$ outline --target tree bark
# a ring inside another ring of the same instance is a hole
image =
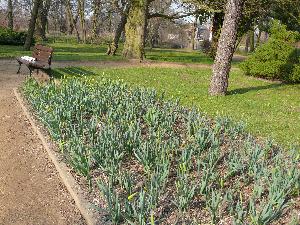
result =
[[[251,30],[249,34],[250,38],[250,52],[253,52],[255,49],[255,37],[254,30]]]
[[[121,36],[127,22],[127,19],[130,8],[130,4],[127,4],[124,9],[122,14],[121,17],[120,21],[119,21],[117,29],[116,29],[113,41],[109,46],[107,52],[108,55],[115,55],[118,48],[118,46],[119,40]]]
[[[209,54],[213,59],[215,58],[218,46],[218,43],[221,31],[222,26],[224,19],[224,13],[222,12],[217,12],[219,13],[214,13],[212,24],[212,40],[209,52]]]
[[[35,29],[36,20],[38,15],[38,11],[41,3],[43,1],[39,0],[34,0],[33,10],[32,10],[30,22],[28,28],[28,30],[24,46],[24,50],[30,50],[30,48],[32,41]]]
[[[8,20],[8,28],[12,30],[13,30],[13,5],[12,0],[8,0],[8,6],[7,4],[8,10],[7,16]]]
[[[92,39],[95,40],[97,36],[98,32],[99,24],[99,20],[98,20],[100,9],[100,1],[98,0],[94,0],[93,3],[93,9],[92,26]]]
[[[85,16],[85,0],[78,0],[78,11],[80,22],[82,33],[83,42],[86,43],[86,33]]]
[[[147,22],[149,2],[149,0],[132,0],[131,5],[128,16],[127,22],[125,28],[125,35],[126,39],[124,45],[123,56],[127,58],[133,58],[143,60],[145,56],[145,38]]]
[[[237,37],[238,26],[240,19],[242,11],[243,0],[227,0],[224,21],[221,32],[220,39],[218,45],[217,52],[213,67],[213,74],[211,80],[210,88],[209,93],[212,95],[225,95],[227,91],[228,85],[229,74],[231,67],[231,63],[235,48],[235,45]]]

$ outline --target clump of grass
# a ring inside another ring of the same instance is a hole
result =
[[[299,170],[300,157],[298,151],[284,151],[269,141],[258,141],[244,130],[244,125],[232,123],[228,118],[219,118],[213,121],[201,114],[198,110],[184,108],[177,102],[166,101],[153,90],[138,88],[132,89],[122,82],[106,80],[96,81],[86,78],[82,79],[65,79],[58,85],[52,83],[42,86],[28,79],[23,88],[25,95],[35,110],[37,115],[47,128],[53,140],[59,144],[62,153],[76,172],[86,178],[91,189],[97,183],[102,196],[106,203],[107,218],[114,224],[143,224],[208,223],[217,224],[220,220],[230,224],[254,224],[287,223],[289,216],[282,217],[283,212],[293,218],[293,209],[299,207],[299,203],[292,200],[299,198],[300,175]],[[97,182],[100,176],[102,180]]]

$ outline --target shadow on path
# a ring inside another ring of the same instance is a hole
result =
[[[58,79],[63,78],[65,74],[67,74],[76,77],[90,76],[97,75],[94,72],[87,70],[81,67],[68,67],[66,68],[59,68],[55,70],[51,70],[51,77]]]

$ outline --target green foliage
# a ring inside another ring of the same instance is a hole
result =
[[[155,224],[164,221],[168,224],[180,222],[196,221],[216,224],[220,220],[233,216],[236,224],[242,221],[248,224],[266,224],[277,220],[289,205],[291,197],[297,195],[300,174],[298,168],[300,158],[298,152],[284,152],[270,142],[259,142],[244,130],[242,125],[233,123],[227,118],[219,118],[213,121],[197,111],[182,107],[176,102],[167,101],[153,90],[138,88],[130,88],[122,82],[103,79],[99,80],[92,78],[71,78],[62,80],[60,84],[50,83],[43,86],[28,78],[22,89],[41,121],[49,131],[53,140],[59,144],[62,153],[76,172],[86,178],[92,188],[97,183],[106,205],[107,218],[114,224]],[[166,212],[174,211],[175,218]],[[211,214],[210,218],[201,216]],[[195,215],[190,212],[199,211]],[[242,204],[249,204],[245,208]],[[192,214],[194,218],[187,218]]]
[[[270,79],[278,79],[287,81],[292,82],[300,82],[299,76],[293,74],[293,69],[299,62],[298,54],[297,50],[293,45],[299,37],[299,33],[286,30],[286,26],[280,24],[279,21],[274,21],[271,30],[271,34],[270,38],[268,42],[257,48],[255,52],[244,62],[241,65],[242,70],[244,71],[246,75]]]
[[[25,32],[20,32],[14,31],[10,29],[2,27],[0,27],[0,44],[5,45],[24,45],[26,38],[27,33]],[[35,41],[33,40],[32,44],[34,44]]]
[[[300,80],[300,64],[296,64],[296,66],[295,64],[291,75],[289,79],[293,82],[299,82]],[[300,59],[299,57],[299,61],[300,63]]]

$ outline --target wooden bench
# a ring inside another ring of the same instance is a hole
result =
[[[41,45],[36,45],[34,48],[32,56],[35,60],[34,61],[30,61],[25,59],[21,57],[18,57],[17,60],[19,64],[19,68],[17,72],[18,73],[20,73],[20,69],[22,64],[26,65],[28,68],[30,72],[30,77],[35,68],[36,68],[38,73],[39,69],[45,70],[50,69],[51,69],[51,63],[53,51],[53,48]]]

